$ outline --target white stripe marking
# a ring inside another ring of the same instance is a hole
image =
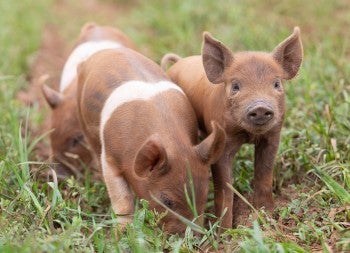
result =
[[[108,40],[101,40],[99,41],[91,41],[83,43],[76,47],[70,55],[64,66],[63,71],[61,76],[60,87],[60,92],[64,91],[69,85],[77,75],[77,66],[82,62],[86,60],[93,54],[99,51],[106,49],[120,48],[122,45],[114,41]]]
[[[147,100],[158,94],[165,91],[172,90],[176,90],[184,94],[181,88],[175,84],[169,81],[162,81],[155,83],[148,83],[140,81],[130,81],[123,84],[114,90],[110,95],[106,101],[103,108],[101,113],[100,130],[100,137],[102,150],[101,151],[101,164],[106,166],[106,157],[104,145],[104,140],[103,135],[105,126],[107,122],[110,118],[112,114],[117,108],[123,104],[136,100]]]

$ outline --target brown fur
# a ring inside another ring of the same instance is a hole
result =
[[[232,227],[232,208],[233,194],[226,184],[232,184],[231,165],[234,157],[243,143],[252,143],[255,147],[254,179],[253,184],[254,189],[253,200],[255,207],[265,206],[268,210],[272,210],[274,206],[272,194],[273,165],[279,144],[280,134],[285,112],[285,95],[281,81],[291,79],[296,75],[300,67],[303,55],[303,51],[299,32],[299,28],[295,28],[293,34],[277,46],[272,53],[256,52],[241,52],[233,54],[231,50],[215,39],[211,37],[209,33],[204,33],[204,39],[202,51],[202,56],[193,56],[181,59],[177,59],[174,55],[165,55],[162,61],[163,69],[169,61],[177,61],[167,72],[170,78],[184,90],[194,108],[202,130],[208,133],[212,131],[210,122],[214,120],[224,127],[227,136],[224,154],[212,168],[215,191],[215,201],[216,213],[219,217],[226,206],[228,210],[221,224],[225,227]]]
[[[151,198],[151,193],[171,209],[189,219],[194,218],[185,200],[184,186],[189,187],[188,168],[191,172],[196,195],[196,206],[199,213],[203,213],[207,197],[209,178],[209,164],[215,162],[222,153],[224,146],[225,134],[222,128],[213,122],[213,133],[197,145],[197,134],[198,128],[195,114],[186,96],[181,92],[174,90],[168,90],[158,94],[147,100],[133,100],[120,105],[112,114],[110,119],[106,122],[102,138],[100,134],[100,120],[103,107],[111,92],[127,81],[139,80],[154,85],[161,80],[168,80],[164,72],[154,63],[137,52],[125,48],[121,49],[105,50],[95,54],[79,66],[78,73],[78,100],[79,116],[85,135],[101,160],[104,177],[114,211],[118,215],[133,213],[133,193],[138,197],[148,200],[150,209],[165,211],[158,203]],[[186,226],[169,213],[163,220],[166,230],[172,233],[183,232]],[[127,216],[120,222],[121,228],[132,219]],[[105,156],[100,155],[103,147],[105,151]]]
[[[51,127],[54,131],[50,134],[52,161],[59,164],[56,167],[57,173],[59,177],[64,179],[67,175],[72,174],[79,176],[83,171],[85,164],[91,168],[98,169],[96,163],[93,158],[91,151],[85,140],[79,122],[77,113],[76,92],[76,79],[74,79],[70,85],[61,93],[52,89],[45,85],[42,86],[43,95],[48,103],[52,110],[51,119]],[[115,41],[122,44],[127,47],[135,48],[134,43],[121,32],[114,28],[106,26],[99,26],[93,23],[86,23],[83,27],[73,49],[83,43],[90,41],[107,40]]]

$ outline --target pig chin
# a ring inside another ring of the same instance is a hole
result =
[[[180,221],[181,220],[176,219],[175,221],[169,222],[169,221],[165,223],[164,227],[165,231],[171,234],[176,234],[183,235],[185,231],[186,227],[187,226]]]
[[[270,121],[263,124],[254,124],[250,122],[243,121],[242,128],[243,126],[244,130],[251,134],[256,135],[262,135],[266,133],[272,129],[276,124],[277,123],[274,119]]]

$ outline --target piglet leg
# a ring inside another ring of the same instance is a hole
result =
[[[253,202],[255,207],[259,208],[264,206],[268,211],[272,211],[274,207],[274,203],[272,195],[273,170],[276,153],[277,153],[279,144],[279,133],[275,133],[267,138],[262,138],[255,146],[255,164],[253,186],[254,190],[253,197]]]
[[[114,212],[118,216],[117,219],[120,230],[123,231],[126,225],[132,221],[132,215],[134,211],[134,201],[133,203],[134,198],[128,184],[125,179],[122,175],[116,175],[115,169],[106,162],[104,163],[102,162],[103,175]]]
[[[233,192],[227,187],[227,183],[228,184],[232,185],[232,174],[231,170],[230,161],[226,160],[219,160],[217,164],[212,165],[212,174],[214,186],[214,195],[215,209],[215,213],[217,217],[221,217],[222,213],[226,207],[228,209],[222,219],[221,226],[225,228],[232,228],[232,214],[233,196]]]

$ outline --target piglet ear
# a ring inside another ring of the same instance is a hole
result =
[[[282,67],[285,73],[285,79],[289,80],[296,76],[298,72],[302,62],[303,54],[303,49],[301,40],[300,35],[300,31],[299,27],[295,27],[293,33],[286,39],[282,42],[274,49],[272,53],[274,58]]]
[[[148,177],[155,174],[160,175],[167,173],[168,169],[167,163],[168,161],[166,151],[160,141],[158,135],[152,135],[142,146],[137,153],[134,165],[135,172],[138,176],[143,178]]]
[[[54,90],[46,85],[42,85],[42,91],[45,98],[51,108],[54,109],[59,105],[62,100],[62,95],[58,92]]]
[[[228,48],[222,43],[211,36],[209,32],[204,32],[203,35],[202,58],[204,69],[206,73],[208,80],[213,83],[216,84],[223,82],[224,80],[223,74],[225,69],[232,64],[233,60],[233,55],[230,49]]]
[[[222,154],[225,147],[226,139],[226,135],[224,130],[217,122],[213,121],[211,122],[212,130],[212,131],[210,135],[199,144],[195,147],[196,150],[202,161],[207,164],[212,164],[214,163],[219,159]]]

